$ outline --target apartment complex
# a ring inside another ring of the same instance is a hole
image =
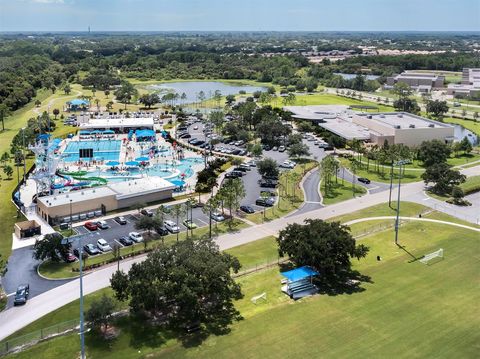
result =
[[[404,83],[408,85],[412,88],[420,92],[429,92],[433,89],[439,89],[444,87],[445,77],[440,75],[425,73],[403,72],[404,73],[391,77],[387,77],[386,85],[383,87],[386,89],[391,89],[395,84],[400,83]]]
[[[480,98],[480,68],[464,68],[462,75],[462,80],[461,84],[449,84],[447,90],[447,94],[456,97],[461,97]]]

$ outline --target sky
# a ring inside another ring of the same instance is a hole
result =
[[[86,31],[89,25],[93,31],[480,31],[480,0],[0,0],[0,31],[32,32],[39,31]]]

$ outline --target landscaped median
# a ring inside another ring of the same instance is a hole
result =
[[[457,187],[460,187],[465,195],[467,195],[475,193],[479,191],[480,191],[480,176],[474,176],[470,177],[467,177],[464,183],[461,184]],[[446,194],[442,195],[434,193],[431,191],[427,191],[427,194],[432,197],[442,201],[446,201],[450,203],[452,200],[453,202],[452,196]]]
[[[274,206],[246,216],[245,218],[255,223],[259,224],[265,221],[269,221],[278,218],[282,217],[299,208],[304,203],[304,195],[300,185],[303,178],[307,173],[318,165],[318,161],[308,160],[300,160],[293,170],[282,172],[279,178],[278,198]]]
[[[136,244],[126,247],[120,249],[120,260],[145,254],[155,249],[162,242],[167,244],[176,242],[177,234],[172,234],[162,237],[152,231],[151,234],[143,233],[144,238],[147,238],[146,242]],[[79,277],[79,261],[71,263],[59,262],[58,263],[47,261],[39,265],[38,272],[43,278],[55,280]],[[86,274],[89,270],[93,270],[106,265],[114,265],[119,259],[112,251],[106,253],[86,258],[83,265]],[[230,232],[236,231],[248,227],[247,223],[239,219],[234,219],[230,225],[228,219],[224,222],[218,223],[212,220],[212,235],[215,236]],[[193,230],[193,232],[196,237],[208,235],[209,231],[209,226],[204,226]],[[184,240],[187,236],[185,231],[179,233],[179,240]]]
[[[332,182],[326,190],[324,184],[320,183],[319,187],[321,191],[322,199],[322,203],[325,205],[330,205],[357,197],[365,195],[367,191],[365,187],[361,185],[354,185],[350,182],[339,179],[338,178],[338,182]]]

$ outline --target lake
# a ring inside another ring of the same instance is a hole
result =
[[[461,140],[466,136],[472,145],[476,145],[479,143],[479,139],[477,135],[471,131],[458,124],[453,124],[454,128],[454,135],[455,139],[460,141]]]
[[[334,73],[334,75],[338,75],[343,77],[343,78],[347,80],[353,79],[358,75],[356,74],[352,74],[338,73]],[[366,79],[367,80],[375,80],[380,77],[379,76],[373,75],[363,75]]]
[[[248,93],[252,93],[256,91],[265,91],[266,87],[245,85],[230,83],[226,83],[215,81],[188,81],[184,82],[178,82],[162,83],[146,86],[150,90],[159,91],[160,96],[173,91],[179,95],[186,94],[186,99],[184,100],[179,99],[176,103],[192,103],[198,101],[198,94],[202,91],[204,92],[206,99],[212,98],[217,90],[221,92],[222,96],[231,95],[231,94],[236,95],[242,90]]]

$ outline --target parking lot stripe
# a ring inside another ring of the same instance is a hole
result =
[[[204,225],[208,225],[208,222],[206,222],[198,218],[196,218],[196,220],[204,224]]]
[[[124,247],[124,245],[116,239],[114,239],[114,242],[118,243],[121,247]]]

